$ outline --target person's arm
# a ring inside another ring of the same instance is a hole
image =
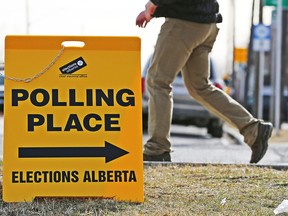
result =
[[[145,6],[145,16],[147,19],[151,19],[149,21],[154,17],[152,16],[154,13],[157,7],[152,1],[148,1],[146,5]]]
[[[148,23],[152,18],[153,20],[153,16],[152,16],[155,11],[157,7],[157,6],[150,1],[149,0],[145,6],[145,10],[140,13],[137,17],[136,20],[136,24],[137,26],[145,28]]]

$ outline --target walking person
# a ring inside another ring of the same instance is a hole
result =
[[[268,139],[270,138],[273,128],[272,124],[255,118],[241,105],[227,94],[213,85],[209,79],[209,55],[212,49],[219,30],[216,23],[222,23],[222,17],[219,11],[219,5],[217,0],[150,0],[145,6],[145,10],[140,13],[136,19],[136,25],[145,28],[149,21],[155,17],[165,17],[165,21],[162,26],[156,44],[155,49],[147,77],[147,86],[149,94],[148,134],[149,138],[145,144],[143,153],[144,161],[171,161],[170,151],[171,151],[170,135],[173,101],[171,84],[180,70],[182,71],[184,82],[188,90],[189,94],[213,113],[225,121],[237,127],[240,133],[244,136],[244,140],[250,147],[252,151],[250,163],[256,163],[260,161],[266,153],[268,146]]]

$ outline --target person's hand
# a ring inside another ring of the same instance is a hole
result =
[[[153,17],[152,15],[155,11],[157,7],[157,6],[150,1],[148,1],[148,2],[145,6],[145,10],[143,11],[137,16],[136,21],[136,25],[140,27],[145,28],[146,26]]]
[[[145,28],[148,23],[150,20],[147,20],[147,19],[145,15],[145,11],[143,11],[137,16],[136,21],[136,25],[139,27]]]

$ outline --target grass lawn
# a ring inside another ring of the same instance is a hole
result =
[[[146,166],[144,170],[145,180],[145,202],[141,203],[115,202],[117,201],[107,199],[85,198],[37,198],[31,203],[4,203],[1,198],[0,205],[0,215],[22,216],[23,215],[41,215],[45,216],[54,215],[60,216],[65,215],[69,216],[74,215],[84,216],[93,215],[123,215],[127,216],[144,215],[157,215],[161,216],[176,215],[220,215],[274,215],[273,211],[284,199],[288,199],[288,171],[281,171],[273,169],[253,166],[239,165],[209,165],[205,166],[197,165],[171,165],[166,166],[158,165]]]

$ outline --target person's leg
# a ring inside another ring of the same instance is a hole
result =
[[[210,73],[209,62],[209,54],[212,48],[218,32],[216,25],[211,25],[211,34],[209,38],[202,44],[196,48],[194,50],[183,69],[183,76],[185,84],[190,94],[194,98],[210,110],[216,115],[220,117],[225,121],[236,126],[240,131],[249,125],[254,125],[253,129],[249,131],[252,135],[246,134],[248,135],[244,134],[246,139],[245,141],[250,145],[254,142],[256,137],[257,125],[258,119],[256,119],[241,105],[220,89],[215,87],[209,80]]]
[[[149,138],[147,142],[144,146],[144,161],[145,159],[145,155],[160,155],[166,152],[170,152],[171,145],[170,140],[170,130],[173,104],[171,84],[175,78],[177,74],[185,64],[193,49],[187,45],[183,39],[183,35],[188,35],[192,39],[195,46],[201,43],[207,34],[207,28],[199,28],[198,24],[196,29],[194,28],[189,28],[191,22],[183,21],[176,19],[166,19],[166,20],[161,29],[156,45],[150,68],[149,69],[147,79],[147,87],[150,94],[149,101],[148,128],[148,132]]]
[[[252,155],[251,161],[253,162],[263,157],[267,148],[267,139],[271,136],[272,126],[271,124],[265,124],[255,118],[241,105],[224,92],[213,85],[209,80],[209,54],[212,48],[218,32],[216,25],[211,25],[211,34],[201,45],[194,49],[192,54],[183,68],[183,76],[185,84],[191,96],[193,97],[216,115],[223,119],[225,121],[236,126],[244,137],[245,141],[252,149],[254,156]],[[261,134],[259,133],[266,134],[260,146],[266,149],[257,150],[257,155],[253,150],[252,146],[259,141]],[[266,144],[262,143],[266,140]]]

